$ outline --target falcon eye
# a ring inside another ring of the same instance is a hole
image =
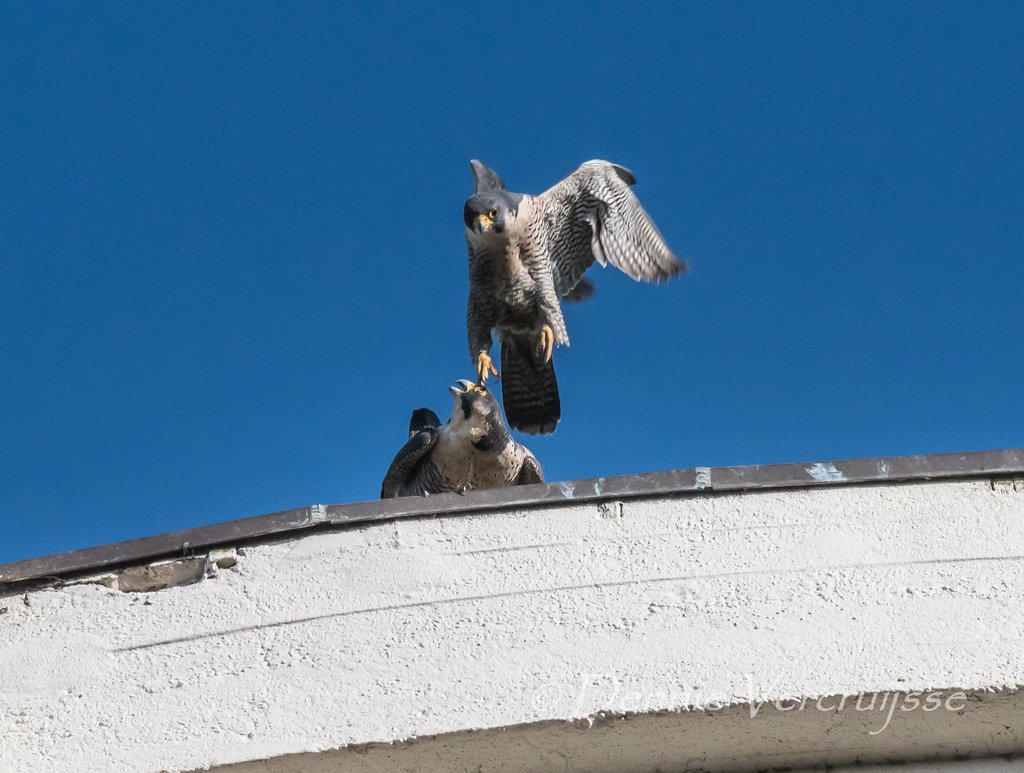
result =
[[[498,213],[497,209],[491,209],[488,214],[489,218],[493,220],[497,217]]]

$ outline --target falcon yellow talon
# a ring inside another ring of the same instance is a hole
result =
[[[537,350],[538,354],[543,354],[545,363],[551,362],[555,338],[553,329],[548,325],[545,324],[540,331],[538,346]]]
[[[476,363],[478,382],[482,387],[491,373],[496,377],[498,373],[489,355],[486,351],[481,351],[477,356]]]

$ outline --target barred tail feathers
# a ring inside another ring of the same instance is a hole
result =
[[[509,426],[527,434],[548,434],[554,431],[560,417],[560,402],[553,360],[545,363],[542,356],[536,353],[534,344],[529,338],[507,336],[501,342],[501,383],[503,404]]]

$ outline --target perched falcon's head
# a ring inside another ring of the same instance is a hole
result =
[[[505,190],[504,185],[497,173],[479,161],[473,160],[471,165],[476,183],[476,192],[465,202],[464,213],[464,221],[467,232],[478,235],[503,233],[515,220],[522,195],[510,193]]]
[[[452,431],[459,435],[465,435],[478,450],[487,451],[496,450],[509,441],[509,436],[497,401],[491,392],[484,387],[465,379],[461,379],[449,388],[453,396],[452,412],[448,424]]]

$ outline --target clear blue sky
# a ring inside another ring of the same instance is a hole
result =
[[[173,3],[4,4],[0,13],[0,560],[9,560],[299,506],[374,498],[415,406],[449,412],[448,383],[473,373],[465,341],[466,258],[460,209],[473,188],[467,160],[478,157],[496,168],[513,190],[538,193],[590,158],[608,158],[635,171],[639,196],[692,273],[660,288],[636,284],[612,270],[593,270],[598,296],[566,314],[573,346],[556,352],[564,419],[553,437],[526,439],[552,480],[673,468],[985,449],[1023,445],[1024,235],[1024,3],[597,3],[558,10],[551,4],[368,4]]]

